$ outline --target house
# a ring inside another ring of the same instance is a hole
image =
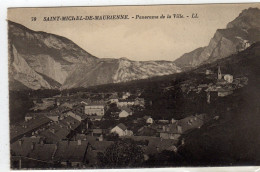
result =
[[[103,117],[101,116],[92,115],[87,117],[92,121],[101,121]]]
[[[144,126],[145,127],[141,127],[138,131],[138,135],[141,136],[156,136],[156,130],[150,127]]]
[[[27,121],[37,118],[41,116],[44,116],[48,114],[47,112],[41,112],[37,113],[27,113],[25,116],[25,121]]]
[[[24,137],[12,143],[10,146],[11,151],[13,155],[17,156],[21,156],[28,157],[33,148],[32,146],[34,146],[36,144],[40,143],[40,138],[38,137],[34,138],[28,137]]]
[[[119,102],[117,104],[118,107],[128,106],[132,106],[136,103],[133,101],[123,101],[119,100]]]
[[[218,96],[220,97],[224,97],[233,93],[233,91],[234,90],[230,89],[219,88],[218,91]]]
[[[41,144],[36,144],[31,147],[32,149],[32,150],[29,155],[30,158],[36,159],[47,162],[52,162],[53,160],[53,156],[57,148],[56,144],[49,144],[39,143]]]
[[[168,124],[170,125],[163,126],[162,130],[159,130],[160,138],[167,139],[179,140],[177,139],[180,137],[182,133],[182,127],[180,125],[172,124]]]
[[[109,100],[111,104],[112,103],[116,103],[117,104],[119,100],[118,98],[113,98]]]
[[[119,124],[113,128],[111,129],[110,133],[115,133],[119,135],[120,136],[129,136],[133,135],[133,132],[132,131],[127,129],[127,127],[123,124],[121,123]]]
[[[45,138],[47,143],[56,143],[59,141],[70,138],[71,137],[76,133],[72,132],[77,128],[79,127],[80,123],[79,121],[70,116],[69,116],[61,120],[60,120],[56,123],[52,123],[48,125],[49,126],[43,129],[43,130],[39,132],[39,135]]]
[[[134,102],[134,105],[138,106],[137,105],[144,107],[145,106],[145,102],[144,98],[136,98]]]
[[[86,158],[87,150],[89,145],[88,141],[76,140],[78,141],[61,141],[57,143],[57,148],[54,154],[53,160],[61,162],[62,165],[66,166],[77,167],[82,167],[85,163],[86,165]]]
[[[47,117],[52,120],[52,121],[57,122],[60,118],[59,114],[55,113],[50,113],[47,115],[45,116]]]
[[[124,107],[120,107],[121,111],[119,114],[119,118],[124,118],[129,116],[130,115],[131,117],[132,113],[132,110],[127,107],[123,106]]]
[[[119,100],[117,95],[113,94],[114,95],[110,96],[109,100],[111,104],[112,103],[118,103]]]
[[[81,122],[82,121],[86,119],[87,117],[87,116],[78,112],[74,112],[71,111],[67,112],[67,115],[70,116],[75,119]]]
[[[124,93],[123,92],[122,99],[127,99],[131,94],[128,92]]]
[[[98,116],[104,116],[105,110],[105,106],[104,104],[96,103],[90,103],[86,105],[85,106],[85,114],[89,115],[93,115],[96,114]]]
[[[143,118],[146,122],[148,124],[152,124],[153,122],[153,118],[150,116],[144,116]]]
[[[54,166],[55,162],[53,162],[53,156],[57,148],[57,145],[53,144],[45,144],[41,138],[35,137],[37,138],[27,137],[23,137],[23,138],[11,144],[11,156],[13,156],[12,160],[11,158],[12,164],[16,161],[15,157],[19,157],[22,168],[34,168],[38,161],[39,162],[47,163],[48,164],[46,167],[50,167],[48,165],[53,164]],[[21,162],[24,160],[25,163]],[[23,160],[20,159],[21,157]]]
[[[206,75],[210,75],[215,73],[214,72],[208,69],[207,69],[205,73]]]
[[[40,115],[38,118],[32,119],[28,121],[24,121],[16,124],[15,127],[10,128],[10,142],[12,143],[17,140],[21,138],[25,135],[32,135],[34,131],[38,130],[38,129],[48,125],[51,121],[50,119],[44,116]]]
[[[159,133],[161,138],[166,139],[171,139],[178,140],[181,135],[186,133],[194,129],[199,128],[203,125],[205,120],[206,120],[206,116],[205,114],[201,114],[199,115],[195,115],[189,116],[180,120],[176,120],[176,122],[172,124],[164,125],[162,129],[163,130],[158,130]]]
[[[225,75],[224,76],[224,80],[228,82],[228,83],[232,83],[233,81],[233,75],[227,74]]]
[[[98,137],[102,135],[103,133],[102,129],[93,129],[91,133],[92,136],[94,136]]]
[[[148,145],[143,147],[144,153],[148,155],[148,156],[154,154],[159,153],[165,150],[172,150],[172,147],[175,145],[177,145],[177,140],[169,139],[164,139],[156,137],[150,137],[146,139],[149,140],[149,141]]]

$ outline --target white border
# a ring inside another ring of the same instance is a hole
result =
[[[0,59],[0,132],[0,171],[10,171],[9,163],[10,159],[9,154],[9,121],[8,98],[8,72],[7,37],[7,8],[12,7],[48,7],[77,6],[87,6],[122,5],[146,5],[169,4],[191,4],[214,3],[249,3],[260,2],[260,0],[252,0],[248,1],[242,0],[215,0],[211,1],[203,0],[87,0],[41,0],[43,1],[37,0],[2,0],[0,3],[0,32],[1,30],[0,39],[1,42],[0,47],[1,56]],[[242,172],[246,171],[251,172],[260,172],[260,167],[227,167],[229,168],[221,167],[207,168],[203,167],[203,168],[174,168],[169,169],[165,168],[161,169],[124,169],[124,171],[137,171],[135,172],[144,171],[162,171],[193,172],[198,171],[202,172],[213,171],[219,172],[226,171]],[[105,170],[108,171],[115,172],[122,171],[122,170]],[[65,170],[68,171],[83,171],[81,170]],[[61,169],[56,171],[62,171]],[[102,169],[97,171],[103,171]],[[90,171],[95,171],[93,170],[87,170]]]

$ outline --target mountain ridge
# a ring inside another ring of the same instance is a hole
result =
[[[72,41],[64,37],[40,31],[34,31],[20,24],[8,20],[8,40],[9,62],[9,80],[16,80],[23,85],[32,89],[68,89],[78,87],[85,87],[102,84],[124,82],[132,80],[145,78],[180,72],[179,68],[171,61],[148,61],[144,62],[140,61],[133,61],[126,58],[114,59],[102,59],[92,55],[77,45]],[[10,88],[16,88],[11,86]]]
[[[196,67],[204,63],[210,63],[219,59],[224,58],[235,53],[237,53],[245,49],[251,45],[255,42],[260,41],[260,9],[256,8],[251,8],[243,10],[233,21],[228,23],[225,29],[217,29],[216,32],[209,42],[208,46],[205,47],[198,52],[198,48],[188,53],[186,53],[174,61],[177,65],[179,67],[183,69],[188,68]]]

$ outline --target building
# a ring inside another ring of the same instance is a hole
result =
[[[148,126],[143,126],[145,127],[140,127],[142,128],[138,129],[138,131],[137,131],[139,136],[156,136],[157,131],[154,129]]]
[[[127,99],[131,94],[129,92],[125,92],[124,94],[123,92],[122,99]]]
[[[50,113],[47,115],[45,116],[47,117],[52,120],[52,121],[57,122],[60,118],[59,114],[55,113]]]
[[[210,75],[215,73],[214,72],[208,69],[207,69],[205,73],[206,75]]]
[[[168,124],[170,125],[163,126],[162,130],[159,131],[160,137],[161,138],[165,139],[169,139],[178,140],[178,139],[181,135],[183,131],[182,132],[182,127],[180,125],[172,124]]]
[[[118,103],[119,100],[117,95],[113,94],[114,95],[111,95],[109,99],[110,103]]]
[[[19,168],[34,168],[38,167],[39,164],[43,165],[43,163],[46,168],[50,167],[53,167],[59,163],[53,161],[53,156],[57,148],[58,147],[54,144],[45,144],[41,138],[35,137],[36,138],[28,137],[23,137],[23,138],[11,144],[11,166],[16,166],[13,164],[17,164],[17,159],[19,162]]]
[[[75,119],[81,122],[82,121],[86,119],[87,117],[87,116],[78,112],[74,112],[71,111],[67,112],[67,115],[70,116]]]
[[[121,123],[119,124],[113,128],[112,128],[110,132],[113,133],[119,134],[117,135],[119,136],[132,136],[133,134],[133,132],[132,131],[127,129],[127,127],[123,124]]]
[[[145,102],[144,98],[136,98],[134,102],[134,105],[138,106],[136,105],[144,107],[145,106]]]
[[[27,113],[25,116],[25,121],[28,122],[30,120],[35,119],[41,116],[45,116],[49,113],[45,112],[39,112],[37,113]]]
[[[132,106],[136,103],[133,101],[120,101],[119,99],[119,102],[117,104],[118,107],[128,106]]]
[[[16,124],[14,128],[13,126],[10,130],[10,142],[12,143],[17,140],[21,138],[25,135],[27,136],[31,136],[34,132],[43,127],[48,125],[51,121],[50,119],[46,117],[41,115],[41,116],[37,117],[39,118],[32,119],[28,121],[24,121],[17,124]]]
[[[233,94],[233,90],[232,89],[228,89],[220,88],[218,90],[218,95],[219,97],[223,97],[227,96],[231,94]]]
[[[90,115],[104,116],[105,110],[105,106],[104,104],[94,103],[90,103],[86,105],[85,106],[85,114]]]
[[[102,135],[103,134],[103,130],[101,129],[96,128],[98,129],[93,129],[91,133],[92,136],[94,136],[98,137]]]
[[[161,138],[166,139],[171,139],[178,140],[181,135],[186,133],[194,129],[199,128],[203,125],[205,120],[206,120],[206,116],[205,114],[201,114],[199,115],[195,115],[189,116],[180,120],[176,120],[176,122],[172,124],[164,125],[161,130],[160,128],[158,131],[159,133]]]
[[[227,74],[225,75],[224,76],[224,80],[228,82],[228,83],[232,83],[233,81],[233,75]]]
[[[53,159],[56,161],[59,161],[62,165],[72,167],[82,167],[86,162],[87,157],[86,157],[88,146],[89,146],[88,141],[76,140],[78,141],[61,141],[57,143],[57,150],[55,151]]]
[[[144,116],[143,118],[146,122],[148,124],[152,124],[153,122],[153,118],[150,116]]]
[[[38,135],[39,135],[42,137],[46,138],[46,142],[49,143],[56,143],[59,141],[68,139],[72,137],[73,137],[74,131],[79,127],[81,122],[70,116],[67,117],[66,116],[63,120],[59,120],[59,121],[55,123],[51,123],[45,128],[40,131]]]
[[[129,116],[130,115],[131,117],[132,113],[132,110],[127,107],[123,107],[125,106],[121,107],[120,106],[121,112],[119,114],[119,118],[124,118]]]
[[[92,121],[101,121],[103,117],[101,116],[91,115],[93,116],[88,116],[88,118]]]

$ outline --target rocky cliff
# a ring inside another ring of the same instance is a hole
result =
[[[227,25],[226,29],[218,29],[213,37],[210,41],[208,46],[201,48],[199,48],[189,53],[185,54],[175,61],[175,62],[179,67],[184,68],[191,67],[195,67],[203,63],[209,63],[214,61],[228,56],[239,52],[247,48],[255,42],[260,41],[260,10],[257,8],[248,8],[250,9],[243,10],[238,17]]]
[[[141,62],[128,60],[127,58],[115,59],[100,59],[90,54],[78,46],[72,41],[60,36],[43,32],[35,32],[19,24],[9,21],[8,48],[9,46],[9,79],[10,89],[22,89],[26,88],[35,89],[66,89],[80,87],[85,87],[102,84],[124,82],[132,80],[148,78],[149,77],[170,74],[180,72],[179,68],[172,62],[168,61],[153,61]]]

